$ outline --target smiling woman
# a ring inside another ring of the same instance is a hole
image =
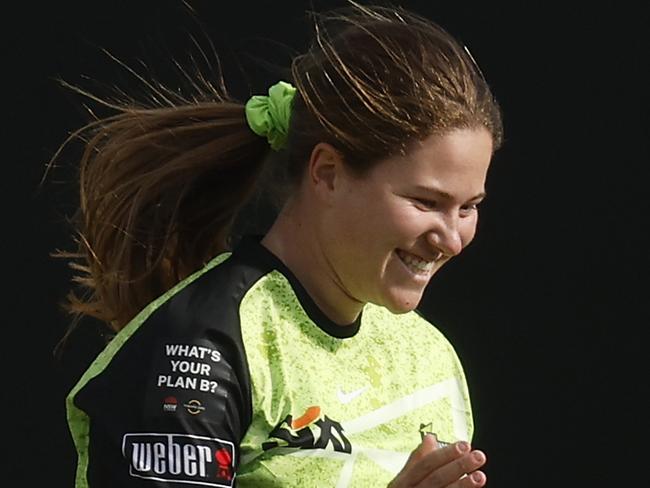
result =
[[[307,182],[302,191],[289,201],[262,243],[287,263],[322,309],[340,324],[351,323],[358,317],[366,303],[380,304],[396,314],[411,311],[418,305],[429,279],[448,261],[473,240],[479,215],[476,206],[483,196],[486,177],[492,154],[492,136],[485,128],[455,130],[442,134],[433,134],[413,144],[405,156],[395,156],[384,159],[360,177],[348,169],[344,160],[333,147],[322,143],[316,145],[309,165]]]
[[[78,454],[77,487],[212,486],[306,486],[477,487],[485,485],[485,453],[471,448],[473,421],[464,373],[452,346],[438,330],[414,311],[431,277],[473,240],[490,160],[501,142],[501,115],[488,86],[467,50],[436,24],[401,9],[361,6],[350,0],[351,7],[316,16],[316,38],[308,52],[292,60],[292,83],[280,82],[270,88],[268,96],[254,96],[243,105],[207,82],[205,94],[183,97],[162,88],[151,98],[164,101],[157,105],[113,104],[118,114],[95,122],[80,131],[87,145],[81,161],[78,264],[87,299],[71,298],[70,309],[110,323],[117,334],[68,395],[68,417]],[[269,163],[291,188],[273,225],[265,235],[232,239],[232,222],[264,178]]]

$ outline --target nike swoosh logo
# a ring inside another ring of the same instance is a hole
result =
[[[346,404],[350,402],[356,398],[364,393],[368,388],[368,386],[366,386],[348,393],[343,393],[340,389],[336,392],[339,400],[342,404]]]

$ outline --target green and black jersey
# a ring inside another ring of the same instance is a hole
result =
[[[104,349],[68,396],[68,419],[78,453],[77,488],[154,487],[386,487],[426,432],[434,433],[441,443],[471,438],[473,425],[464,375],[454,350],[439,331],[415,312],[398,315],[368,303],[356,323],[342,327],[327,319],[287,267],[254,238],[244,238],[232,253],[224,253],[142,310]]]

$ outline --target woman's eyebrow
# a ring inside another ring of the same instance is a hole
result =
[[[451,200],[455,199],[451,194],[434,186],[430,186],[419,184],[415,186],[416,190],[428,193],[433,193],[444,199]],[[486,198],[486,193],[487,192],[483,191],[467,200],[470,201]]]

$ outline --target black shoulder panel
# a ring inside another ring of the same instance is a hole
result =
[[[269,271],[264,265],[234,253],[227,260],[208,271],[174,295],[150,315],[116,353],[101,374],[89,381],[76,395],[74,403],[89,416],[89,451],[88,480],[90,488],[174,486],[234,486],[233,478],[239,459],[239,444],[251,422],[250,376],[240,330],[239,307],[243,297],[253,284]]]

